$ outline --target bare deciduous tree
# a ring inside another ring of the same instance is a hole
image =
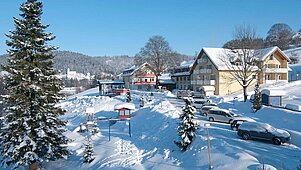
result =
[[[244,101],[248,100],[247,99],[247,89],[251,83],[255,81],[255,77],[259,70],[259,66],[256,59],[256,55],[255,51],[258,46],[254,40],[257,39],[255,30],[252,26],[245,26],[235,27],[234,38],[238,43],[235,45],[239,48],[235,50],[225,49],[225,56],[221,56],[220,58],[223,62],[229,72],[231,76],[227,78],[237,82],[238,82],[243,89]]]
[[[135,55],[137,56],[139,60],[137,61],[141,61],[142,58],[146,60],[143,61],[146,61],[154,68],[156,76],[157,81],[156,83],[158,86],[158,76],[160,76],[162,72],[166,69],[167,65],[167,60],[169,57],[172,51],[170,47],[168,42],[166,41],[164,37],[160,36],[154,36],[150,38],[144,47],[140,50],[139,54]]]

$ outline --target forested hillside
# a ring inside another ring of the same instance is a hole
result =
[[[103,75],[104,73],[109,74],[113,74],[120,73],[123,69],[133,65],[134,58],[125,55],[119,56],[115,56],[93,57],[79,53],[72,52],[68,51],[57,51],[53,53],[57,56],[54,59],[54,67],[64,73],[68,67],[70,70],[75,71],[82,73],[88,73],[88,72],[94,75]],[[1,55],[0,58],[0,63],[2,64],[7,62],[7,59],[8,55]]]

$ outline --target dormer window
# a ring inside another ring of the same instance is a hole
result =
[[[269,59],[271,60],[275,59],[274,58],[273,54],[272,54]]]

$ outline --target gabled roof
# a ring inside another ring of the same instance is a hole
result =
[[[149,66],[149,68],[153,71],[154,71],[150,65],[146,62],[144,63],[143,64],[139,66],[135,66],[135,65],[123,70],[123,72],[127,71],[131,71],[127,74],[121,74],[121,76],[129,76],[134,74],[132,73],[134,73],[138,70],[144,66]]]
[[[242,54],[242,50],[239,49],[235,50],[228,49],[222,48],[203,48],[200,53],[193,66],[192,70],[194,69],[197,63],[197,59],[201,59],[200,58],[204,52],[218,70],[230,70],[230,68],[228,67],[230,63],[230,61],[234,61],[238,59],[239,58],[239,54]],[[253,53],[255,52],[254,57],[260,60],[261,61],[265,60],[268,57],[273,53],[277,51],[286,59],[289,61],[290,61],[289,57],[285,54],[277,47],[272,47],[263,49],[255,50],[251,50],[248,52]],[[241,66],[234,66],[238,68],[239,70]]]

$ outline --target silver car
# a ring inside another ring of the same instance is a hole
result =
[[[208,120],[211,121],[215,121],[227,123],[231,123],[231,122],[234,118],[238,116],[238,115],[228,110],[224,109],[217,108],[213,108],[211,109],[210,109],[207,115]]]

